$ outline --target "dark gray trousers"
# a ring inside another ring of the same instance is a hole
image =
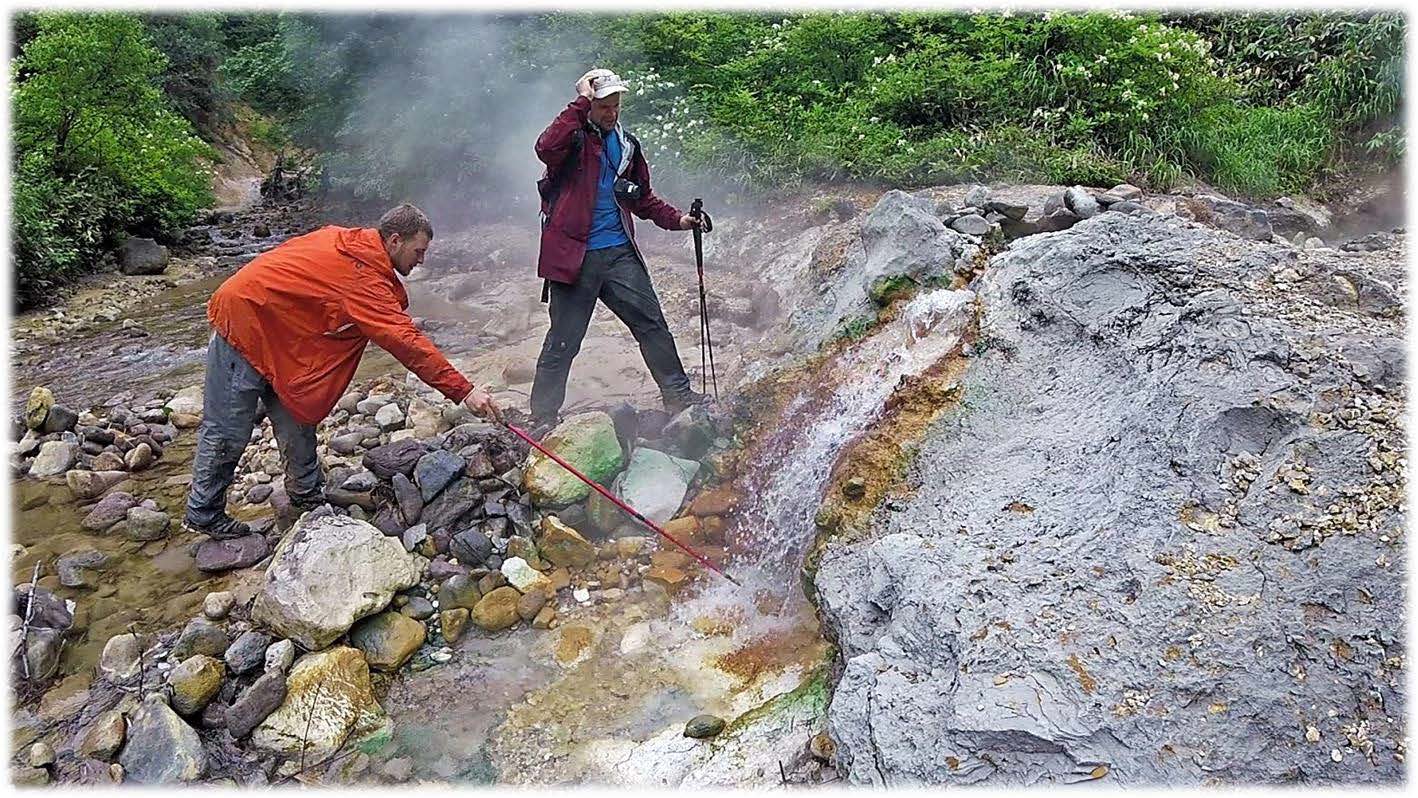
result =
[[[214,333],[209,342],[206,365],[203,418],[199,429],[185,522],[199,528],[206,528],[225,516],[226,494],[233,481],[240,456],[248,445],[262,409],[270,419],[286,469],[285,484],[287,494],[295,501],[317,497],[321,494],[323,478],[317,456],[315,427],[297,422],[280,402],[269,382],[256,371],[244,357],[219,335]]]
[[[533,414],[539,417],[551,417],[558,413],[565,399],[566,386],[572,363],[579,351],[598,298],[626,325],[638,343],[647,367],[665,399],[682,399],[690,393],[690,385],[646,268],[629,244],[587,251],[576,284],[550,283],[549,310],[551,324],[538,359],[530,403]]]

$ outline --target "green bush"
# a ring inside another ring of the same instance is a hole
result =
[[[158,85],[167,62],[148,42],[138,18],[119,14],[45,13],[36,15],[37,32],[13,62],[13,228],[17,302],[23,306],[43,301],[50,288],[97,264],[103,252],[128,234],[163,236],[174,233],[210,201],[210,170],[202,160],[212,156],[210,148],[194,136],[187,121],[174,112]]]

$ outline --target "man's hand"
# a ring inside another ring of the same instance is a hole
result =
[[[587,98],[591,98],[592,94],[591,81],[595,78],[599,77],[603,75],[612,74],[611,70],[600,68],[594,68],[583,75],[577,82],[575,87],[578,95]]]
[[[504,423],[501,412],[488,392],[475,387],[465,398],[462,403],[464,407],[488,421],[500,424]]]
[[[701,218],[686,214],[681,217],[680,222],[680,230],[692,230],[701,226],[702,222]]]

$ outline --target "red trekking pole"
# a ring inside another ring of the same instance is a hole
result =
[[[503,422],[508,429],[537,450],[563,467],[580,480],[609,500],[636,520],[680,548],[703,565],[737,586],[742,587],[740,583],[706,558],[669,534],[662,527],[650,520],[615,496],[604,488],[581,473],[563,459],[540,444],[524,431],[511,423]]]

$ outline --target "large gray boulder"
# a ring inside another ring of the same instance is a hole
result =
[[[132,276],[162,274],[168,264],[169,256],[168,247],[159,244],[152,239],[132,237],[126,240],[120,248],[118,253],[120,269],[123,274]]]
[[[1120,784],[1399,782],[1403,777],[1403,561],[1402,386],[1402,366],[1402,321],[1327,304],[1319,278],[1340,268],[1399,283],[1402,258],[1299,254],[1283,245],[1243,241],[1170,216],[1106,213],[1054,235],[1024,239],[992,260],[981,281],[982,338],[991,342],[964,377],[969,409],[948,415],[924,439],[908,480],[918,488],[849,544],[828,544],[812,582],[826,631],[841,649],[842,671],[827,714],[840,769],[850,783],[878,785],[1063,783],[1100,778]]]
[[[421,556],[405,551],[398,538],[387,537],[371,524],[343,516],[304,517],[280,543],[265,574],[264,584],[253,605],[253,619],[281,637],[290,638],[307,650],[320,650],[336,640],[358,620],[387,607],[395,592],[416,585],[427,562]]]
[[[936,214],[933,202],[927,198],[896,190],[886,192],[860,224],[860,246],[849,249],[843,265],[831,275],[813,274],[800,289],[813,299],[805,300],[792,317],[793,326],[803,335],[808,346],[815,348],[838,332],[844,323],[873,312],[870,294],[872,287],[892,278],[908,280],[922,285],[949,278],[956,270],[973,262],[981,250],[968,236],[948,228]]]

